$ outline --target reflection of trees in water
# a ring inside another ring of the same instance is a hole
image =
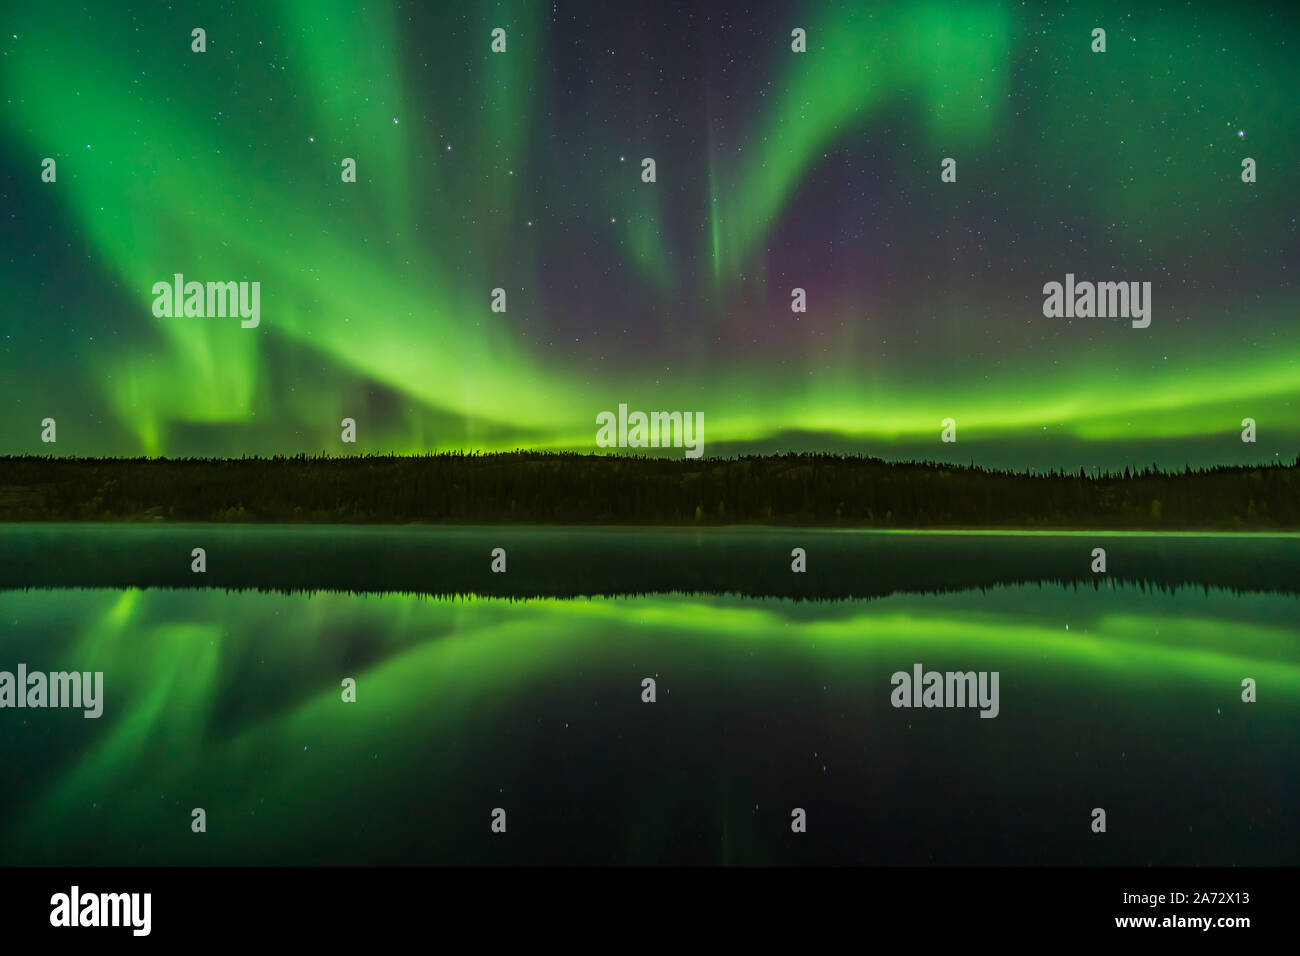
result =
[[[805,599],[866,599],[898,593],[945,593],[1023,585],[1092,589],[1126,588],[1164,592],[1187,588],[1245,593],[1300,593],[1300,536],[1111,534],[887,533],[785,528],[637,529],[478,527],[380,528],[130,524],[30,524],[12,527],[0,544],[0,587],[144,587],[249,589],[282,592],[409,593],[453,598],[480,595],[513,599],[606,595],[707,594]],[[207,573],[192,573],[190,552],[197,543],[207,549]],[[508,573],[492,573],[492,553],[500,547],[509,555]],[[807,571],[795,573],[791,554],[804,551]],[[1106,551],[1106,571],[1096,574],[1098,548]]]

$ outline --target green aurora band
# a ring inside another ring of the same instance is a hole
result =
[[[715,22],[569,21],[534,3],[474,4],[455,17],[383,3],[282,2],[199,16],[128,3],[20,5],[4,14],[0,142],[21,229],[6,237],[7,334],[0,354],[1,454],[45,453],[38,422],[59,419],[58,454],[201,454],[594,448],[595,414],[608,408],[689,409],[705,413],[706,453],[827,449],[1017,466],[1290,461],[1300,449],[1300,339],[1294,322],[1294,154],[1300,123],[1290,102],[1300,71],[1282,21],[1227,5],[1203,12],[1031,11],[1007,3],[811,4],[795,23],[768,11],[746,62],[729,67]],[[1041,284],[1066,274],[1153,281],[1153,326],[1140,332],[1112,320],[1055,321],[1041,316]],[[195,280],[260,280],[263,323],[251,332],[228,320],[154,318],[150,287],[178,271]],[[809,315],[789,314],[791,287],[809,288]],[[357,418],[360,444],[338,444],[338,420]],[[942,156],[959,158],[958,183],[938,182]],[[789,27],[808,29],[808,54],[789,52]],[[657,156],[658,183],[640,183],[640,157]],[[957,419],[960,444],[939,443],[941,419]],[[1089,32],[1108,27],[1108,53],[1089,52]],[[1244,416],[1260,423],[1257,446],[1239,441]],[[492,27],[508,29],[508,53],[489,52]],[[358,159],[358,183],[339,182],[342,157]],[[1259,183],[1239,181],[1244,155],[1259,161]],[[190,53],[190,28],[207,29],[208,53]],[[57,184],[39,181],[44,156],[58,160]],[[509,312],[491,312],[489,291],[507,289]],[[847,195],[844,176],[880,193]],[[666,88],[654,61],[678,74]]]

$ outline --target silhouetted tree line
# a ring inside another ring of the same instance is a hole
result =
[[[422,456],[294,457],[223,459],[64,459],[35,456],[0,458],[0,521],[125,520],[346,523],[656,524],[660,525],[752,523],[890,528],[957,527],[1264,530],[1300,528],[1300,463],[1162,471],[1155,468],[1104,474],[1066,473],[1029,474],[931,462],[887,462],[876,458],[811,454],[688,460],[520,451],[500,454],[447,453]]]

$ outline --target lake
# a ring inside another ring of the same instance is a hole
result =
[[[79,708],[0,708],[0,864],[696,864],[1293,865],[1299,861],[1300,536],[856,532],[795,529],[394,528],[27,524],[0,527],[0,670],[102,672],[102,717],[88,720]],[[922,671],[998,674],[996,717],[973,707],[896,707],[894,674]],[[794,548],[805,551],[807,572],[791,572]],[[204,809],[207,832],[191,831],[193,809]],[[1106,550],[1107,572],[1092,572],[1095,548]],[[193,548],[203,548],[206,572],[193,572]],[[1094,808],[1105,810],[1106,832],[1093,832]],[[791,832],[794,810],[802,809],[807,832]],[[506,572],[491,571],[496,548],[505,551]],[[1254,681],[1256,702],[1242,701],[1244,679]],[[344,702],[344,678],[355,680],[355,702]],[[505,833],[492,831],[495,809],[504,811]]]

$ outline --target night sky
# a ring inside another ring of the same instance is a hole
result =
[[[535,448],[595,451],[596,414],[618,408],[703,412],[705,453],[832,451],[1039,469],[1293,461],[1300,450],[1300,328],[1296,308],[1300,10],[1287,4],[698,2],[468,3],[153,3],[9,1],[0,17],[0,285],[0,454],[201,455]],[[261,325],[245,330],[238,318],[154,317],[152,286],[180,272],[188,280],[261,282]],[[1043,285],[1075,279],[1152,283],[1151,327],[1135,330],[1125,318],[1045,318]],[[339,441],[343,417],[357,420],[357,444]],[[956,419],[958,442],[940,443],[941,420]],[[43,418],[57,419],[57,444],[41,443]],[[343,158],[357,159],[357,183],[340,181]],[[943,158],[957,159],[957,182],[940,182]],[[1257,421],[1258,443],[1240,441],[1244,417]],[[192,28],[206,29],[207,53],[191,52]],[[506,53],[490,51],[492,28],[506,29]],[[793,28],[807,30],[807,53],[791,52]],[[791,313],[794,287],[806,289],[807,313]],[[655,158],[657,182],[641,182],[642,158]],[[490,310],[493,288],[507,290],[507,312]],[[1093,28],[1106,29],[1107,52],[1091,52]],[[1243,158],[1256,160],[1258,182],[1242,182]],[[43,158],[57,160],[57,181],[41,181]]]

